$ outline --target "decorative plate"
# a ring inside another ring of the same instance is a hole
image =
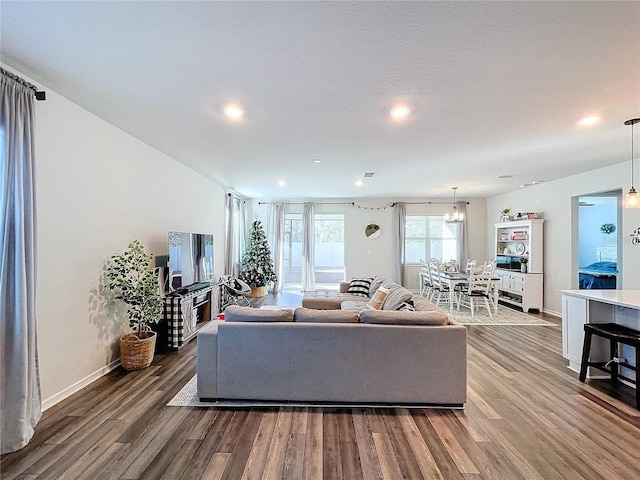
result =
[[[525,251],[525,247],[524,243],[516,243],[514,249],[515,247],[515,253],[519,255],[522,255]]]

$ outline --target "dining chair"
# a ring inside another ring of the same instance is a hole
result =
[[[490,317],[492,317],[491,309],[493,302],[491,298],[491,286],[493,282],[490,275],[483,273],[480,267],[470,274],[469,281],[466,289],[462,290],[458,293],[457,304],[457,310],[459,311],[461,305],[470,307],[472,319],[474,316],[476,306],[485,306]],[[479,301],[482,305],[478,305]]]
[[[477,260],[472,260],[468,259],[467,262],[465,272],[467,274],[469,274],[476,268]]]
[[[499,301],[498,303],[499,297],[498,281],[492,279],[490,290],[490,299],[494,308],[494,312],[497,313],[498,309]],[[487,261],[482,267],[482,272],[487,275],[491,278],[495,278],[495,273],[496,265],[495,261]]]
[[[429,261],[421,259],[421,263],[419,272],[420,288],[420,295],[430,299],[433,287],[430,273],[429,268]]]
[[[430,270],[433,288],[433,292],[431,300],[434,304],[438,305],[442,299],[448,302],[450,301],[449,295],[451,294],[448,283],[444,279],[444,266],[439,260],[431,259],[434,261],[430,261]]]

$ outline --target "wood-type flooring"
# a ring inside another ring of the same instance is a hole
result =
[[[465,479],[541,479],[627,480],[640,478],[640,412],[634,408],[632,390],[628,387],[611,387],[608,382],[580,383],[562,358],[559,319],[543,315],[558,326],[468,326],[468,401],[464,410],[429,409],[327,408],[264,408],[228,409],[169,407],[165,405],[195,373],[196,340],[192,341],[179,351],[156,356],[152,366],[137,372],[114,371],[46,411],[30,444],[20,451],[4,455],[0,462],[1,480],[20,479],[262,479]],[[277,297],[266,302],[276,304]]]

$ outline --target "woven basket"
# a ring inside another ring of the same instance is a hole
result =
[[[144,332],[139,335],[133,333],[125,336],[120,339],[120,344],[121,362],[122,366],[125,370],[130,371],[146,368],[152,363],[154,355],[156,339],[156,332]]]
[[[258,287],[252,287],[251,289],[251,293],[246,296],[251,297],[262,297],[267,295],[268,291],[266,286],[262,286]]]

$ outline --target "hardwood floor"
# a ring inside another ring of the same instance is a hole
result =
[[[209,409],[165,406],[195,372],[195,340],[179,351],[156,356],[152,367],[136,372],[115,371],[45,412],[31,443],[20,451],[2,456],[0,466],[1,479],[256,479],[437,479],[628,479],[640,478],[640,413],[633,408],[632,390],[627,387],[611,388],[608,382],[581,384],[561,356],[561,333],[558,318],[544,316],[559,325],[553,327],[531,326],[469,326],[468,399],[465,410],[349,408],[332,409],[294,408]],[[259,302],[275,304],[283,299],[270,297]]]

